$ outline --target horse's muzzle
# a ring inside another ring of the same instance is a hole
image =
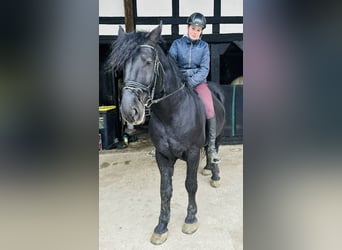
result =
[[[125,89],[123,92],[121,105],[120,108],[121,114],[124,120],[125,120],[129,123],[136,125],[142,124],[145,120],[145,106],[134,92]]]

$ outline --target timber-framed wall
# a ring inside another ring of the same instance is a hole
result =
[[[166,25],[171,25],[171,35],[164,35],[164,39],[168,42],[170,42],[181,36],[179,33],[179,24],[185,24],[188,17],[180,16],[179,11],[179,0],[172,0],[172,16],[137,16],[137,0],[125,0],[125,8],[131,8],[130,11],[125,11],[131,16],[113,17],[99,17],[99,24],[104,24],[125,25],[125,19],[132,21],[134,31],[137,25],[157,25],[161,22]],[[243,33],[233,33],[225,34],[220,31],[220,24],[243,24],[243,16],[221,16],[221,0],[213,0],[213,16],[206,16],[207,23],[212,25],[212,34],[204,34],[202,39],[210,43],[221,43],[233,41],[243,41]],[[99,40],[100,44],[107,44],[112,42],[116,37],[116,35],[100,35]]]

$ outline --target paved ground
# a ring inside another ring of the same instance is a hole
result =
[[[171,203],[171,219],[168,227],[169,231],[168,240],[158,247],[150,243],[151,234],[158,221],[160,205],[159,188],[159,172],[154,158],[150,153],[154,149],[147,135],[138,135],[139,141],[129,144],[128,148],[101,151],[99,155],[99,210],[100,214],[99,223],[99,241],[100,250],[111,249],[134,249],[139,250],[150,249],[191,250],[211,249],[220,250],[243,250],[243,145],[223,145],[220,149],[220,154],[222,161],[220,165],[221,177],[221,185],[218,189],[211,187],[209,183],[210,177],[198,174],[198,188],[197,197],[199,228],[193,235],[182,234],[181,229],[186,215],[187,199],[187,193],[184,186],[186,169],[184,161],[177,161],[173,178],[173,195]],[[206,159],[202,159],[199,170],[204,166]]]

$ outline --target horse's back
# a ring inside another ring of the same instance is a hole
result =
[[[213,95],[215,95],[222,104],[224,104],[225,98],[223,90],[221,86],[216,82],[209,81],[208,84],[208,86]]]
[[[225,121],[225,109],[224,105],[225,99],[224,92],[222,88],[218,83],[214,82],[208,82],[208,86],[212,94],[214,107],[215,111],[216,120],[217,126],[217,134],[220,134],[223,129]]]

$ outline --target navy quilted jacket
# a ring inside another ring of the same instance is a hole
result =
[[[210,56],[208,43],[200,39],[195,41],[186,36],[184,36],[175,40],[172,44],[169,51],[170,55],[175,59],[177,63],[179,68],[183,74],[188,80],[189,84],[193,87],[197,85],[202,82],[207,82],[207,77],[209,72]]]

